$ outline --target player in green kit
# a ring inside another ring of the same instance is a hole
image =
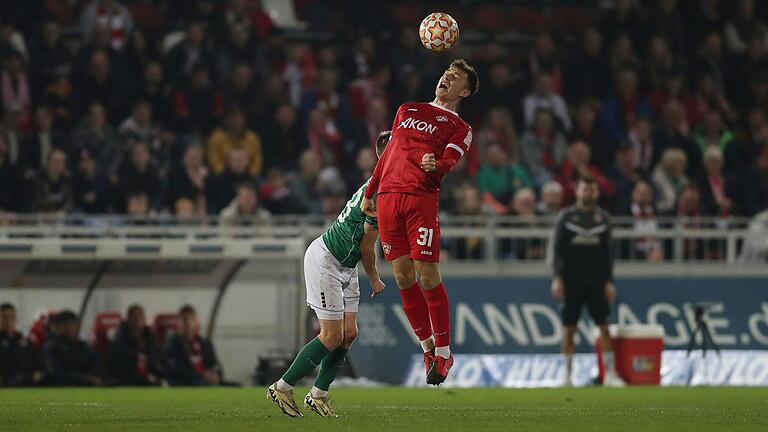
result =
[[[318,318],[321,330],[319,335],[304,346],[297,355],[293,363],[281,379],[268,388],[267,397],[278,405],[285,414],[292,417],[302,416],[293,396],[293,388],[298,381],[310,373],[319,365],[320,369],[313,387],[304,399],[304,405],[324,417],[338,417],[331,406],[328,390],[342,366],[346,354],[357,334],[357,315],[360,293],[357,265],[361,261],[369,278],[372,289],[372,297],[381,293],[385,286],[379,277],[376,265],[375,243],[378,237],[378,224],[375,218],[365,215],[359,206],[369,180],[353,195],[332,225],[323,235],[312,242],[305,253],[304,268],[308,305],[314,310]],[[390,131],[380,133],[376,143],[376,154],[380,157],[390,137]]]

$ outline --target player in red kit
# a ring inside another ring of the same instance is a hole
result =
[[[386,259],[391,262],[395,278],[400,290],[404,310],[423,348],[428,384],[438,385],[444,382],[453,363],[453,357],[450,350],[450,306],[439,268],[440,232],[438,213],[438,196],[441,179],[469,149],[472,143],[472,128],[455,113],[461,100],[477,92],[479,84],[476,70],[464,60],[459,59],[452,62],[439,80],[435,90],[435,99],[428,103],[406,103],[400,106],[394,120],[391,138],[374,171],[361,206],[365,212],[378,217],[380,238]],[[376,210],[371,198],[377,193]]]

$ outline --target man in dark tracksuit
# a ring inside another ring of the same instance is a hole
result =
[[[3,302],[0,306],[0,387],[41,385],[46,377],[41,354],[38,348],[28,342],[17,329],[16,310],[12,304]]]
[[[609,315],[609,303],[615,299],[615,289],[612,279],[611,228],[608,213],[597,206],[599,195],[598,185],[592,178],[584,177],[579,180],[576,191],[577,203],[573,206],[562,210],[555,227],[553,264],[555,269],[551,288],[553,297],[564,302],[562,313],[564,332],[562,351],[565,357],[566,374],[565,386],[571,385],[571,368],[574,349],[574,336],[582,307],[586,304],[591,316],[601,333],[602,348],[606,369],[604,385],[613,386],[625,385],[616,373],[613,349],[608,331],[607,319]]]

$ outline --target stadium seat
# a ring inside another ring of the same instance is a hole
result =
[[[42,347],[47,339],[50,328],[57,313],[55,310],[40,311],[37,317],[30,327],[27,338],[29,342],[38,347]]]
[[[176,333],[179,329],[179,316],[175,313],[160,313],[155,316],[153,322],[152,329],[156,342],[159,346],[163,346],[168,337]]]
[[[110,341],[119,327],[122,320],[122,316],[120,312],[116,311],[99,312],[94,318],[91,339],[91,343],[94,349],[99,352],[106,352]]]

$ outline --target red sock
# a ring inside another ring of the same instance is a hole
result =
[[[432,327],[430,323],[430,313],[422,290],[417,281],[410,287],[406,289],[401,289],[400,292],[404,310],[413,329],[420,341],[424,340],[432,336]]]
[[[443,284],[441,283],[432,290],[425,290],[424,293],[428,307],[435,338],[435,344],[437,347],[448,346],[450,343],[450,306],[448,296]]]

